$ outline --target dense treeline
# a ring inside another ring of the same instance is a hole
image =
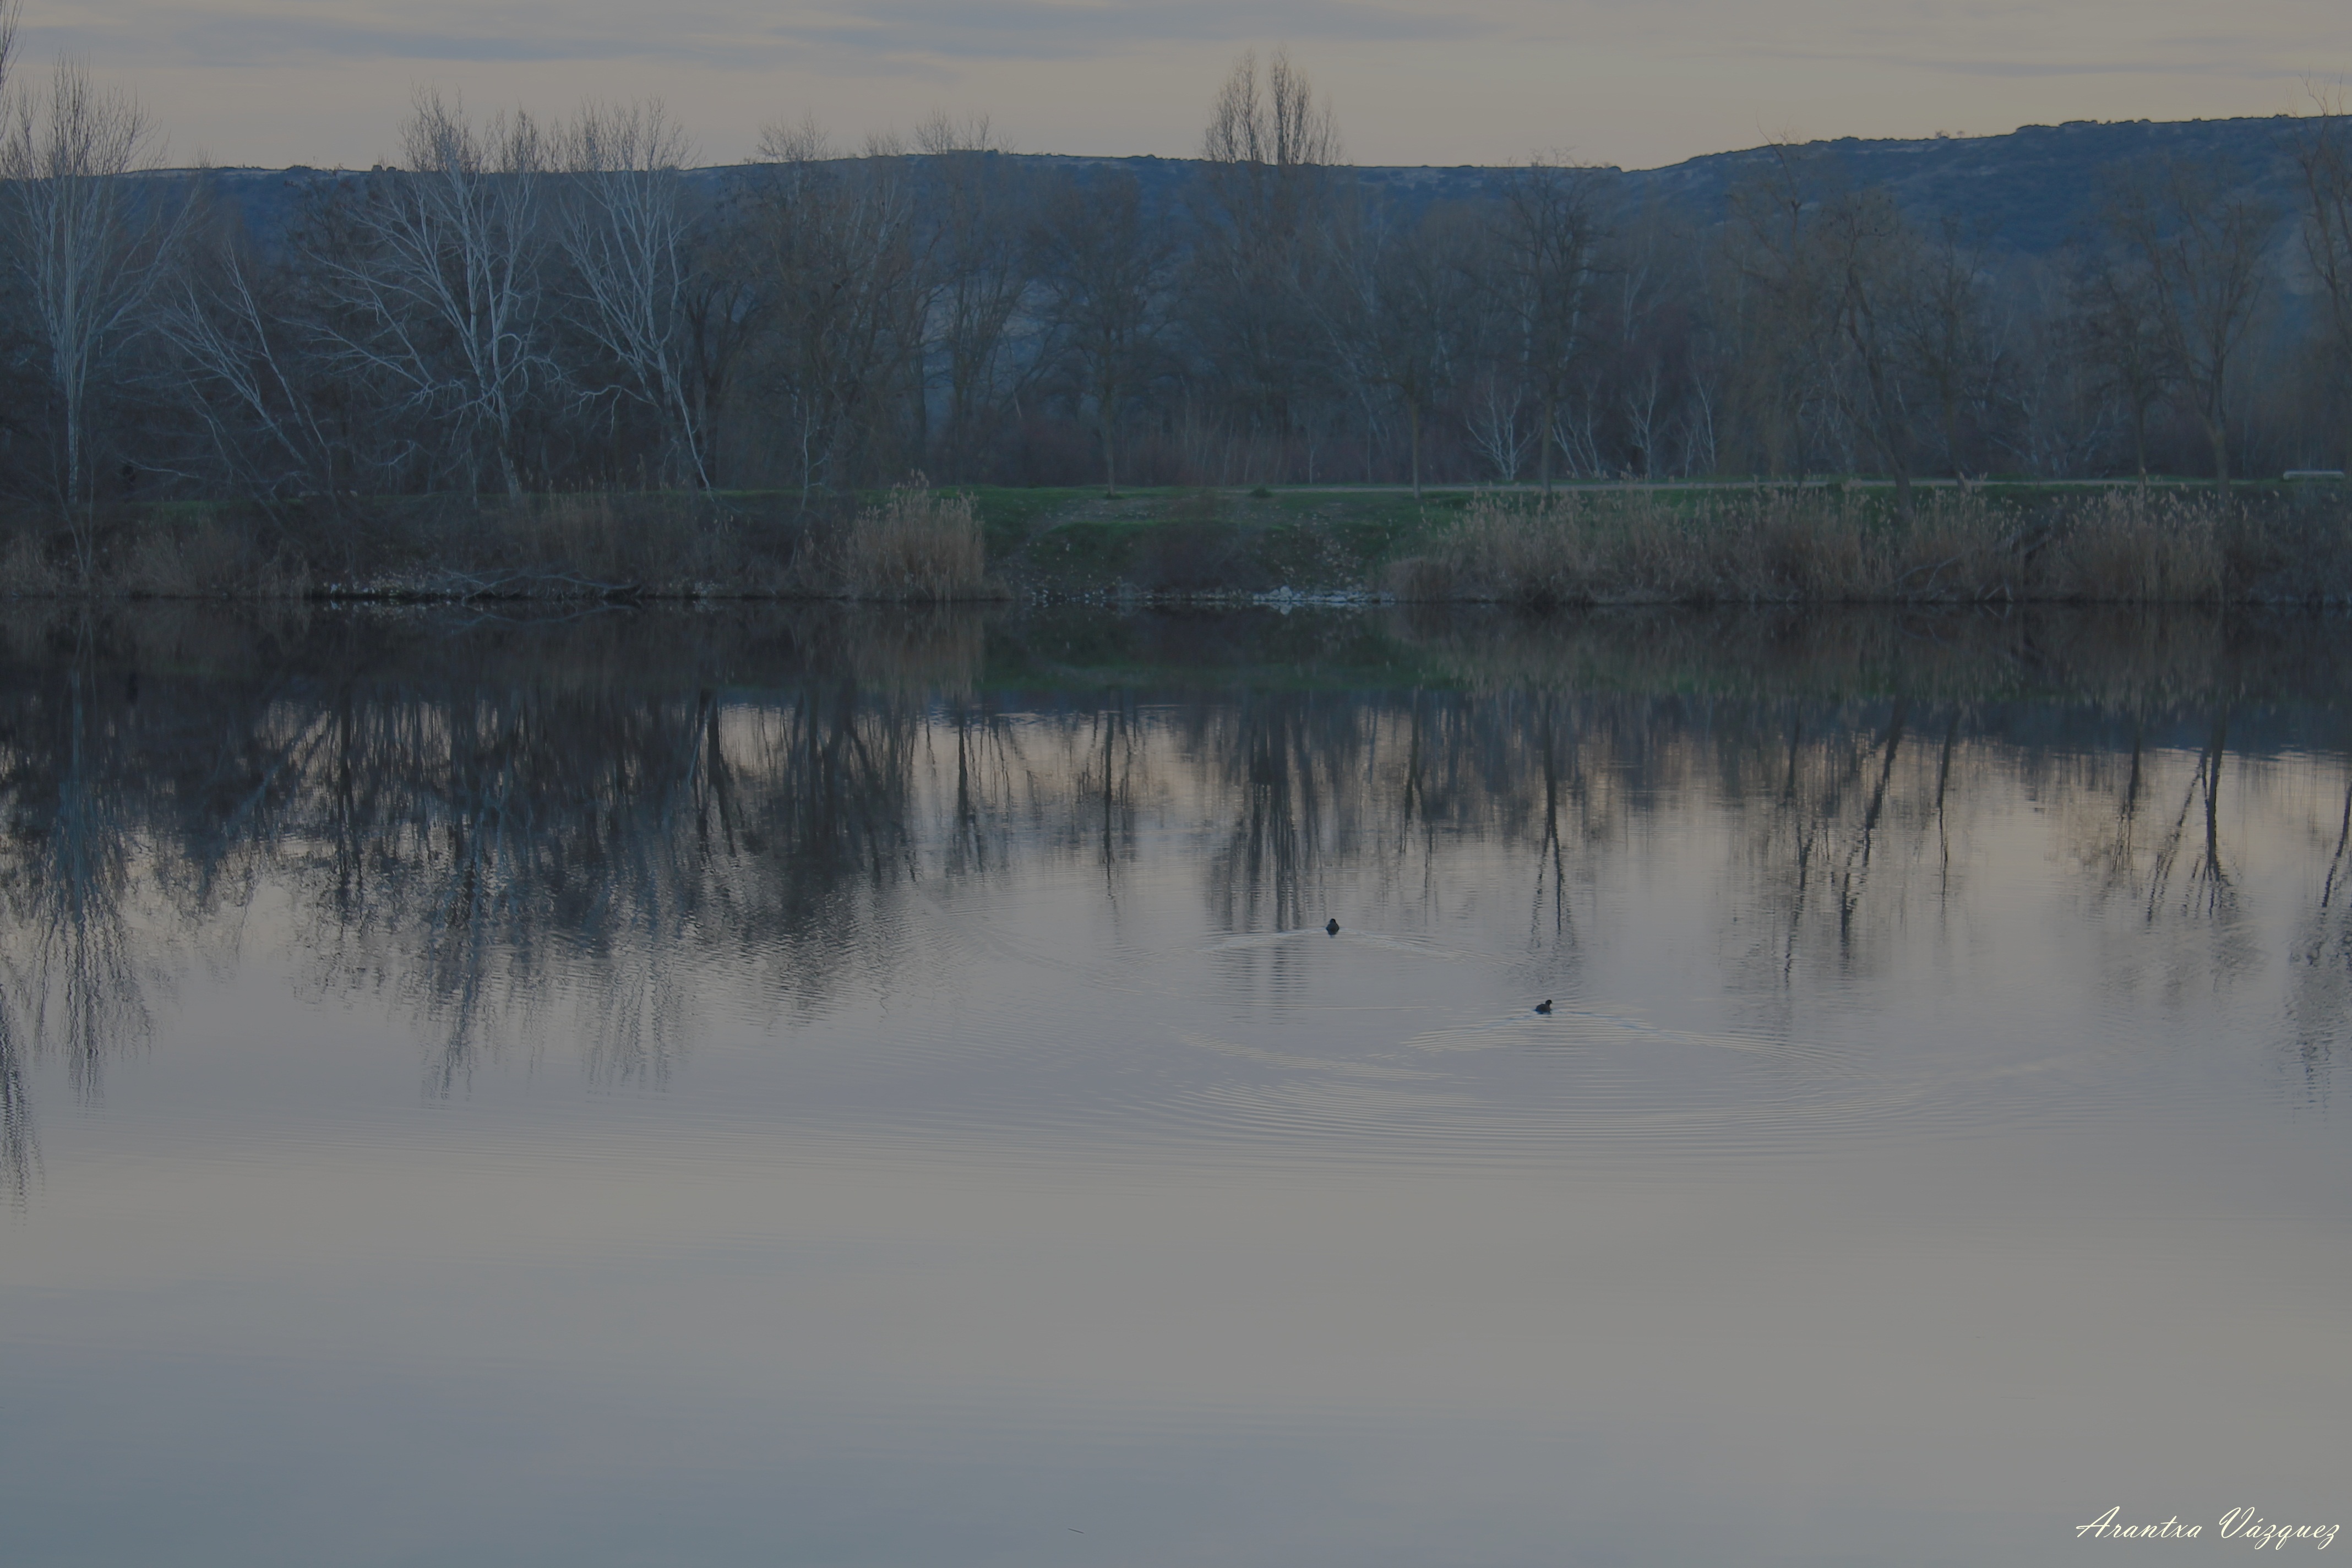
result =
[[[289,218],[252,224],[220,176],[147,169],[152,133],[136,107],[67,65],[45,82],[10,79],[1,170],[0,489],[20,512],[45,514],[87,557],[101,510],[122,502],[215,498],[335,507],[356,496],[762,489],[831,495],[922,470],[947,483],[1544,482],[1565,479],[1876,473],[1908,489],[1923,476],[2102,477],[2166,469],[2228,477],[2345,463],[2352,427],[2352,120],[2329,112],[2299,120],[2300,209],[2267,206],[2228,168],[2176,160],[2114,170],[2095,223],[2066,254],[2023,257],[1842,180],[1834,160],[1786,147],[1709,222],[1623,203],[1609,173],[1539,159],[1512,172],[1491,200],[1416,206],[1351,179],[1329,107],[1280,55],[1241,61],[1214,100],[1198,174],[1168,200],[1107,162],[1016,160],[994,147],[985,122],[941,120],[845,155],[811,125],[772,127],[750,166],[695,171],[686,132],[657,106],[590,107],[562,121],[471,114],[427,92],[403,126],[398,165],[300,177]]]

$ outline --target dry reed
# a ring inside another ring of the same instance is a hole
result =
[[[1386,584],[1398,598],[1527,604],[1927,603],[2018,601],[2136,604],[2345,598],[2352,590],[2345,557],[2346,517],[2279,504],[2261,509],[2169,489],[2110,489],[2021,508],[1969,489],[1930,491],[1906,518],[1877,496],[1843,489],[1760,488],[1680,500],[1646,492],[1572,495],[1537,504],[1484,496],[1429,552],[1393,563]]]
[[[1005,596],[988,584],[982,530],[971,498],[934,493],[919,476],[888,491],[880,503],[859,511],[842,545],[841,588],[845,597],[899,602],[940,602]]]
[[[117,559],[108,583],[115,592],[143,598],[301,597],[310,588],[309,572],[279,552],[268,551],[253,533],[235,529],[211,516],[128,528],[115,552]]]
[[[795,515],[747,521],[710,496],[573,492],[516,498],[424,497],[221,506],[121,508],[101,520],[95,570],[85,582],[58,531],[23,518],[0,545],[0,592],[29,596],[436,598],[575,599],[622,596],[816,595],[837,590],[808,542],[824,532],[824,521]]]
[[[0,551],[0,593],[11,596],[49,597],[65,590],[68,584],[68,575],[51,560],[41,538],[29,529],[11,532]]]

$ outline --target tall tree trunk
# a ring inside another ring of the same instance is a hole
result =
[[[1116,495],[1115,458],[1115,434],[1112,412],[1115,398],[1107,395],[1102,400],[1099,413],[1100,431],[1105,469],[1105,493],[1107,497]]]
[[[1412,493],[1417,501],[1423,498],[1421,447],[1421,425],[1420,411],[1417,400],[1408,398],[1409,441]]]
[[[1542,495],[1549,500],[1552,494],[1552,472],[1551,468],[1554,422],[1556,415],[1554,397],[1548,390],[1542,400],[1541,422],[1538,434],[1539,459],[1539,479]]]

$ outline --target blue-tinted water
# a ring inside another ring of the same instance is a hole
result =
[[[2352,998],[2352,763],[2336,623],[1738,616],[1562,621],[631,612],[529,624],[442,612],[252,620],[154,606],[0,621],[7,1196],[0,1238],[0,1557],[22,1564],[2073,1563],[2087,1521],[2200,1523],[2171,1559],[2225,1556],[2224,1511],[2322,1526],[2346,1514],[2352,1147],[2331,1075]]]

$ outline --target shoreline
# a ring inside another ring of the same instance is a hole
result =
[[[1123,492],[908,486],[860,497],[646,492],[113,506],[69,531],[52,522],[0,520],[0,597],[17,600],[280,602],[310,604],[1002,603],[1184,608],[1497,605],[1533,608],[2035,605],[2352,605],[2352,489],[2341,483],[2248,483],[2225,497],[2191,483],[1921,485],[1907,512],[1884,481],[1681,484],[1412,492],[1376,487]]]

